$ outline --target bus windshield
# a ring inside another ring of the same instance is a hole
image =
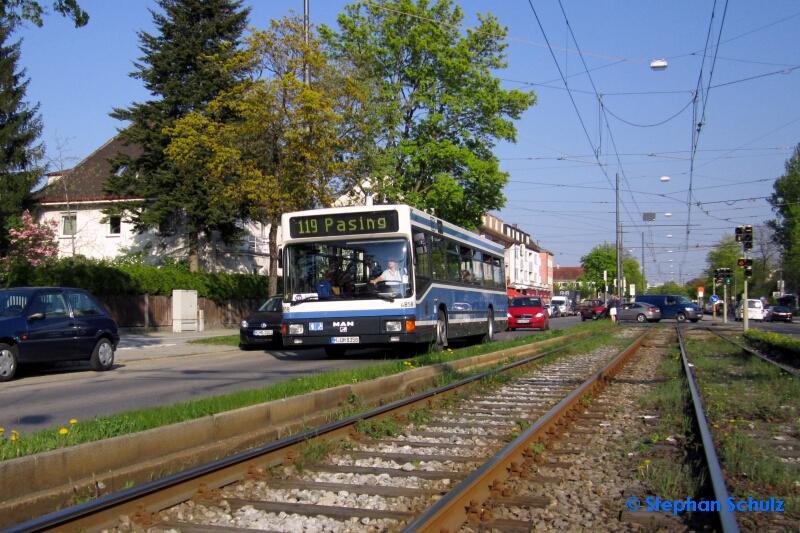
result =
[[[308,300],[390,299],[411,297],[413,293],[413,275],[407,239],[399,238],[357,240],[345,239],[311,243],[294,243],[286,246],[285,279],[288,285],[284,288],[289,300],[296,303]]]

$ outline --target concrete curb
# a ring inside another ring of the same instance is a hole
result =
[[[37,517],[42,507],[55,510],[181,471],[282,438],[305,427],[323,424],[355,395],[364,399],[366,404],[374,406],[390,403],[409,393],[418,392],[434,386],[438,375],[451,370],[463,371],[485,367],[523,352],[549,347],[554,344],[587,336],[587,332],[441,364],[428,366],[360,383],[350,384],[265,403],[137,433],[0,462],[0,529]]]

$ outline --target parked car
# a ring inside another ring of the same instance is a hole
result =
[[[634,320],[641,323],[648,322],[658,322],[661,318],[661,312],[659,308],[642,302],[634,302],[630,303],[625,303],[620,306],[618,314],[618,320]]]
[[[764,320],[769,322],[778,321],[782,321],[792,323],[793,317],[791,310],[789,308],[781,306],[771,306],[766,309],[764,315]]]
[[[651,295],[639,295],[635,297],[635,301],[657,307],[661,310],[661,319],[675,319],[679,322],[684,322],[688,320],[695,323],[703,319],[703,309],[699,306],[691,302],[687,297],[680,295]]]
[[[571,307],[571,301],[567,297],[563,296],[552,296],[550,304],[558,310],[558,316],[567,316],[573,314]]]
[[[763,321],[764,319],[764,309],[761,300],[757,299],[747,299],[748,306],[747,314],[748,320]],[[736,321],[741,321],[743,318],[744,300],[742,299],[737,304],[734,317]]]
[[[582,321],[594,319],[606,309],[602,299],[586,299],[581,302],[580,312]]]
[[[549,330],[549,316],[540,298],[528,297],[515,297],[510,300],[508,311],[508,329],[513,331],[518,328],[537,328],[543,330]]]
[[[256,311],[245,318],[240,324],[240,349],[245,349],[273,344],[282,345],[281,325],[283,316],[282,307],[282,296],[271,296]]]
[[[556,318],[560,316],[560,312],[558,306],[554,305],[550,303],[546,303],[548,304],[544,304],[544,308],[545,308],[550,318]]]
[[[82,360],[88,360],[95,371],[105,371],[112,368],[116,348],[120,339],[116,321],[104,307],[93,296],[83,289],[51,287],[0,289],[0,382],[12,380],[21,364]]]

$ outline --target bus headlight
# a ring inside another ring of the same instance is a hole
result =
[[[399,321],[388,321],[384,324],[386,324],[386,331],[389,332],[399,332],[402,330],[401,327],[401,322]]]
[[[300,335],[304,333],[304,326],[301,324],[290,324],[288,330],[289,328],[289,334],[292,335]]]

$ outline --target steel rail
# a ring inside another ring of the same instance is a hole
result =
[[[683,370],[686,376],[692,399],[695,416],[700,434],[713,491],[717,502],[720,504],[719,516],[720,524],[723,533],[739,533],[740,529],[733,513],[726,510],[724,503],[728,501],[729,496],[711,434],[696,384],[688,360],[680,327],[676,327],[680,347]]]
[[[233,483],[244,477],[250,467],[267,468],[280,465],[293,456],[297,446],[319,439],[342,440],[348,436],[359,420],[387,418],[425,405],[434,398],[467,386],[488,376],[506,372],[529,365],[547,356],[567,349],[577,344],[598,337],[594,336],[563,345],[557,348],[407,398],[264,445],[248,450],[150,482],[38,517],[5,529],[1,533],[30,533],[76,531],[83,533],[93,533],[113,527],[119,520],[119,515],[152,514],[192,498],[202,483],[209,490]]]
[[[705,328],[715,334],[740,348],[746,352],[780,368],[784,371],[796,377],[800,377],[800,373],[796,370],[792,369],[774,361],[738,343],[726,336],[708,327]]]
[[[525,453],[531,444],[548,442],[566,426],[579,417],[579,411],[585,408],[581,401],[588,394],[596,394],[606,386],[640,347],[644,339],[654,327],[651,326],[629,346],[598,371],[507,446],[465,479],[436,503],[407,524],[399,533],[442,533],[459,531],[467,519],[467,509],[471,508],[473,502],[484,502],[491,497],[491,487],[495,479],[504,483],[511,477],[509,466],[516,462],[525,462],[529,455]]]

